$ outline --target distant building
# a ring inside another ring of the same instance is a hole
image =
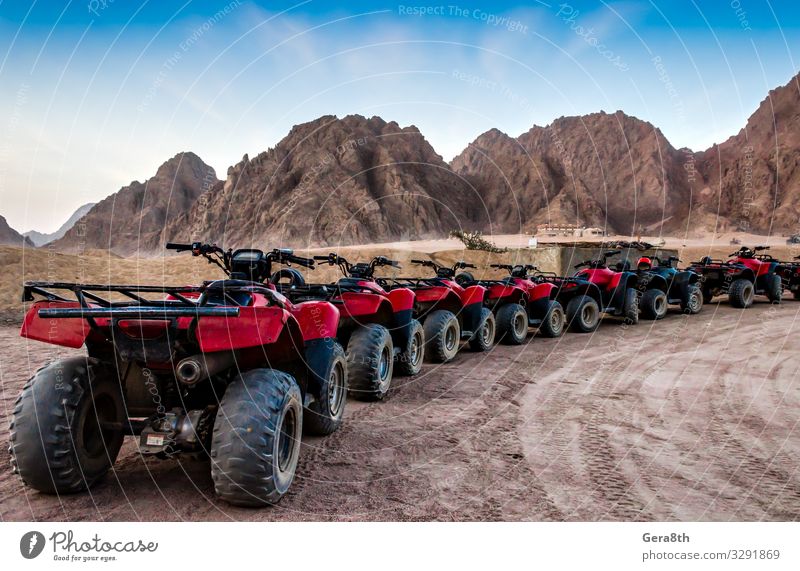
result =
[[[537,227],[536,235],[541,235],[554,237],[558,236],[573,237],[581,237],[604,236],[605,234],[602,228],[594,227],[586,227],[573,224],[542,224]]]

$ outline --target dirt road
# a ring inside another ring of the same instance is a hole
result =
[[[800,520],[800,350],[800,302],[788,301],[779,307],[760,303],[746,312],[713,303],[693,318],[671,313],[664,321],[627,327],[609,320],[593,335],[569,334],[558,340],[535,338],[523,348],[501,346],[484,356],[466,352],[450,365],[428,366],[422,376],[400,382],[387,402],[371,404],[349,402],[345,427],[333,436],[305,441],[298,476],[288,496],[277,507],[257,510],[233,508],[214,499],[207,465],[199,461],[162,461],[140,458],[132,441],[125,444],[114,473],[89,493],[62,497],[45,496],[24,488],[8,467],[7,430],[12,404],[25,379],[42,363],[55,356],[57,349],[18,338],[16,328],[0,327],[2,399],[0,406],[0,520],[691,520]]]

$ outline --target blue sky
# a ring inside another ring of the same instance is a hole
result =
[[[133,180],[145,180],[166,159],[183,150],[194,151],[217,170],[219,178],[245,153],[253,155],[275,145],[293,126],[324,114],[380,116],[404,125],[414,124],[448,161],[478,135],[494,126],[514,136],[561,116],[621,109],[658,126],[675,146],[701,150],[736,133],[770,89],[789,82],[800,64],[800,15],[795,2],[771,0],[572,2],[462,2],[456,3],[198,1],[84,0],[73,2],[0,2],[0,211],[17,230],[53,231],[79,205],[102,198]]]

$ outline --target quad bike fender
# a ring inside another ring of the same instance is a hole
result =
[[[393,313],[393,309],[391,303],[383,296],[371,293],[343,292],[341,298],[343,305],[340,310],[343,315],[347,317],[352,317],[371,316],[382,312]]]
[[[455,295],[450,288],[443,286],[433,286],[429,287],[425,287],[416,291],[416,302],[422,304],[434,304],[446,300],[450,296]]]
[[[306,343],[313,340],[328,338],[333,338],[336,336],[339,324],[340,312],[333,304],[323,301],[310,301],[296,304],[293,309],[292,314],[298,322],[303,338]]]
[[[394,313],[393,322],[392,326],[389,328],[393,343],[395,347],[406,347],[411,335],[411,323],[413,319],[413,309],[409,308],[398,311]]]
[[[527,295],[520,287],[513,285],[496,284],[489,287],[487,299],[494,306],[500,299],[505,303],[525,303],[527,300]]]
[[[617,312],[623,311],[626,292],[630,288],[638,289],[639,285],[639,278],[634,272],[620,272],[612,281],[609,287],[610,291],[613,283],[613,289],[610,298],[610,305],[614,307]]]
[[[692,271],[680,271],[674,275],[670,284],[669,295],[670,298],[682,298],[688,294],[690,288],[701,285],[701,276]]]
[[[568,282],[557,288],[555,292],[555,299],[560,302],[562,306],[566,307],[570,300],[578,296],[588,296],[594,299],[601,309],[603,306],[603,300],[600,288],[596,284],[585,281],[576,282]]]
[[[91,328],[87,320],[82,318],[68,318],[48,319],[39,317],[38,312],[41,309],[53,308],[64,309],[80,308],[80,302],[40,301],[33,304],[26,314],[23,323],[20,333],[22,337],[56,345],[74,348],[80,348],[86,340],[90,332]]]
[[[394,312],[409,310],[413,309],[415,298],[415,293],[411,289],[405,288],[398,288],[389,292],[387,296],[392,306]]]
[[[481,320],[481,313],[484,306],[482,297],[480,300],[463,306],[460,314],[462,329],[464,331],[470,331],[474,332],[478,330]]]
[[[548,282],[537,284],[529,291],[530,303],[537,301],[547,301],[555,298],[558,292],[558,288],[554,284]]]
[[[238,317],[200,317],[197,321],[196,335],[201,351],[208,352],[241,349],[268,345],[276,342],[291,319],[295,327],[299,327],[294,316],[284,309],[276,306],[268,307],[240,307]]]
[[[539,297],[538,299],[529,301],[527,308],[529,319],[537,319],[541,320],[545,318],[550,307],[551,298],[549,297]]]
[[[666,293],[669,289],[669,285],[667,281],[663,276],[656,274],[651,274],[645,279],[639,276],[638,286],[641,292],[651,289],[658,289]]]
[[[474,285],[468,287],[461,292],[460,296],[461,304],[464,306],[469,306],[475,304],[482,304],[487,294],[487,288],[480,285]]]
[[[303,360],[308,372],[308,379],[306,389],[306,393],[310,393],[314,400],[323,400],[322,390],[329,365],[334,356],[334,350],[336,343],[335,337],[320,337],[305,342],[304,353],[304,358]]]

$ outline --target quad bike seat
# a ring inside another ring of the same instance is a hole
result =
[[[618,262],[617,263],[615,267],[617,271],[628,271],[631,269],[631,265],[630,261],[626,259],[627,260],[622,260]]]

